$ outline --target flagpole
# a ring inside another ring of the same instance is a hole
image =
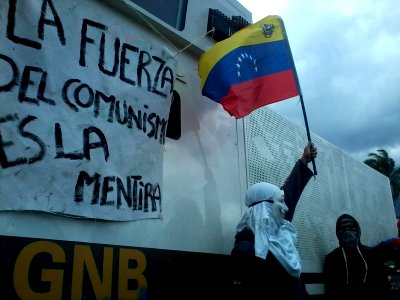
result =
[[[279,16],[279,19],[281,26],[282,33],[286,42],[287,48],[289,52],[289,57],[290,57],[297,85],[299,92],[300,100],[304,119],[308,142],[312,144],[311,138],[305,107],[301,88],[300,84],[295,65],[291,51],[289,42],[285,27],[282,19]],[[314,158],[313,157],[311,161],[312,163],[314,176],[316,176],[317,172]]]
[[[307,134],[307,138],[309,143],[312,143],[311,138],[310,132],[309,129],[307,117],[302,93],[300,93],[300,99],[303,115],[305,123],[306,132]],[[314,158],[313,157],[311,161],[312,163],[314,176],[318,175],[317,174],[317,172]]]

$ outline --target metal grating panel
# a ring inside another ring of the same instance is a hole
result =
[[[362,234],[361,238],[362,242],[368,245],[374,245],[381,240],[397,235],[394,210],[388,178],[382,175],[361,162],[355,160],[321,138],[312,134],[312,139],[318,150],[318,155],[316,163],[318,174],[306,187],[299,202],[293,221],[298,230],[298,248],[303,261],[307,261],[321,269],[325,255],[338,245],[335,233],[336,218],[343,213],[348,213],[354,216],[360,223]],[[245,118],[244,123],[248,185],[261,181],[267,181],[279,186],[284,182],[297,159],[301,156],[303,149],[307,142],[307,137],[305,129],[294,124],[266,107],[257,110]]]

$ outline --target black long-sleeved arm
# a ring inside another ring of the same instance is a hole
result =
[[[313,175],[312,171],[300,160],[298,160],[292,170],[290,174],[286,180],[282,188],[285,193],[285,202],[288,207],[288,211],[285,216],[285,220],[292,221],[297,204],[302,193],[309,180]]]

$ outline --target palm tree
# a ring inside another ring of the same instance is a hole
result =
[[[395,161],[389,157],[387,152],[383,149],[377,150],[378,154],[376,153],[368,153],[368,159],[363,162],[389,178],[391,187],[393,200],[397,199],[400,194],[400,168],[395,168]]]

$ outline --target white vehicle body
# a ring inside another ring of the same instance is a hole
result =
[[[76,218],[43,212],[6,210],[0,212],[1,262],[7,266],[0,270],[1,278],[6,278],[0,285],[0,298],[53,296],[57,298],[121,298],[140,299],[146,292],[150,300],[171,297],[193,299],[198,295],[209,295],[209,299],[214,299],[213,293],[219,294],[229,277],[227,268],[237,225],[245,209],[243,198],[248,186],[259,181],[268,181],[278,185],[282,184],[307,143],[306,131],[265,107],[238,121],[226,113],[220,105],[202,96],[197,68],[199,56],[216,42],[206,35],[209,8],[216,9],[229,18],[237,15],[251,22],[251,13],[236,1],[188,0],[182,30],[178,30],[131,1],[125,0],[104,1],[85,0],[81,6],[63,3],[64,8],[70,6],[70,17],[80,23],[83,12],[93,19],[97,12],[103,12],[111,32],[117,19],[121,19],[143,35],[178,52],[174,89],[180,99],[180,133],[177,139],[166,138],[164,146],[162,199],[162,217],[130,221],[104,221],[91,218]],[[316,135],[312,135],[312,140],[318,149],[316,164],[318,175],[308,183],[299,202],[293,221],[298,230],[298,247],[303,263],[303,270],[309,293],[316,296],[324,293],[321,276],[323,260],[326,254],[336,247],[335,220],[341,213],[349,213],[358,219],[362,230],[362,242],[370,245],[397,235],[396,220],[388,179]],[[6,42],[7,13],[2,12],[0,26],[0,55]],[[11,3],[16,3],[18,8],[22,1],[1,1],[0,9],[7,12]],[[33,3],[40,6],[43,1],[25,0],[27,7]],[[133,285],[120,286],[127,279],[135,281]],[[44,1],[53,4],[56,10],[62,1]],[[7,199],[7,194],[0,190],[0,199]],[[0,74],[0,86],[8,79]],[[128,264],[129,259],[136,260],[136,267]],[[193,296],[185,294],[191,288]],[[0,174],[0,180],[8,179]],[[110,277],[105,275],[112,270]]]

